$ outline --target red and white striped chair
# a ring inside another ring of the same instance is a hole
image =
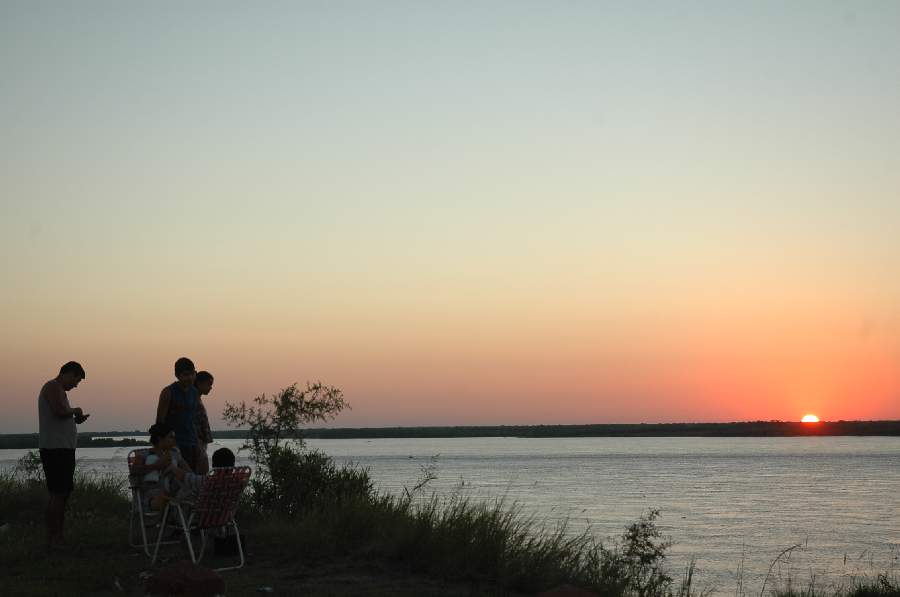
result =
[[[251,471],[250,467],[230,467],[228,468],[214,468],[205,477],[195,501],[191,502],[170,500],[163,512],[160,529],[152,559],[153,564],[156,560],[168,517],[171,509],[178,517],[178,524],[183,531],[192,562],[197,563],[202,559],[206,545],[207,532],[213,529],[232,527],[240,559],[239,566],[218,568],[216,571],[236,569],[243,567],[245,558],[235,517],[241,494],[249,482]],[[191,539],[191,530],[200,530],[201,544],[199,555],[195,555]],[[185,507],[189,508],[189,516],[185,518]]]
[[[138,471],[138,463],[143,461],[149,452],[149,447],[130,451],[127,458],[129,473],[129,485],[131,493],[131,506],[128,542],[131,547],[141,547],[147,555],[151,556],[147,533],[147,529],[156,527],[159,523],[161,514],[146,507],[143,491],[143,480],[145,471]],[[136,525],[140,529],[139,538],[135,530]],[[178,541],[165,541],[164,544],[177,543]]]

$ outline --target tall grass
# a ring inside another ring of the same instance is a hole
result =
[[[360,554],[386,559],[414,573],[423,573],[447,580],[489,585],[502,592],[512,591],[533,592],[564,584],[576,585],[605,595],[668,596],[692,594],[692,569],[677,583],[665,570],[665,553],[670,544],[659,532],[655,524],[659,512],[652,511],[628,528],[619,541],[604,545],[587,532],[573,535],[564,524],[550,527],[503,499],[477,500],[455,493],[449,496],[424,495],[428,478],[400,497],[376,492],[366,470],[351,466],[338,466],[324,454],[302,450],[277,448],[266,454],[265,477],[252,485],[245,504],[267,534],[267,538],[285,546],[286,551],[314,559]]]
[[[866,577],[856,577],[849,579],[847,586],[832,587],[828,589],[817,587],[812,580],[807,586],[798,589],[791,586],[772,590],[770,594],[774,597],[900,597],[900,584],[897,579],[885,574],[879,574],[874,579]]]
[[[78,471],[75,476],[74,489],[68,501],[67,514],[67,521],[118,518],[127,520],[130,504],[127,494],[127,479],[111,473],[87,473]],[[0,473],[0,523],[21,524],[43,524],[43,512],[48,499],[46,486],[42,479],[28,479],[7,471]]]
[[[258,528],[264,540],[280,541],[286,552],[312,562],[354,555],[385,559],[412,573],[421,573],[445,580],[494,587],[497,592],[534,592],[565,584],[574,585],[606,595],[668,596],[693,594],[691,570],[677,583],[665,572],[663,552],[642,550],[649,542],[659,548],[653,512],[631,527],[616,544],[605,546],[588,534],[571,535],[564,526],[548,527],[502,500],[481,501],[458,497],[443,499],[436,496],[418,501],[377,494],[371,500],[355,499],[336,505],[320,503],[299,517],[274,516],[261,520]]]

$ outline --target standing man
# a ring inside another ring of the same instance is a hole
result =
[[[194,385],[196,374],[194,363],[186,357],[181,357],[175,362],[174,369],[176,381],[161,390],[158,404],[156,422],[165,423],[175,432],[177,446],[182,456],[190,466],[192,470],[196,470],[197,434],[195,424],[195,419],[199,401],[197,389]]]
[[[45,514],[48,544],[51,549],[64,548],[64,518],[66,502],[73,489],[77,435],[76,425],[84,422],[89,417],[79,408],[72,408],[67,397],[67,392],[75,388],[86,376],[84,369],[78,362],[70,361],[62,366],[57,377],[46,382],[39,393],[38,402],[39,430],[39,451],[49,493],[49,498]]]

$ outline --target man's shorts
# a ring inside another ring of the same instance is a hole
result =
[[[74,486],[75,454],[75,449],[43,449],[39,451],[49,492],[55,494],[68,494],[72,492]]]

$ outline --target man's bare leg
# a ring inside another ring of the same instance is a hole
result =
[[[65,545],[64,533],[65,511],[68,500],[71,494],[67,493],[62,496],[62,498],[58,516],[59,516],[58,521],[59,537],[61,545]]]
[[[54,547],[62,541],[61,532],[59,525],[59,512],[63,504],[62,495],[53,493],[50,493],[47,504],[46,513],[47,541],[50,548]]]
[[[47,542],[48,546],[52,546],[54,542],[56,533],[54,528],[55,516],[53,513],[53,506],[54,496],[53,494],[49,494],[45,509],[45,524],[47,536]]]
[[[47,526],[48,540],[48,546],[52,548],[65,546],[64,539],[64,513],[68,494],[60,494],[50,493],[45,516],[45,521]]]

